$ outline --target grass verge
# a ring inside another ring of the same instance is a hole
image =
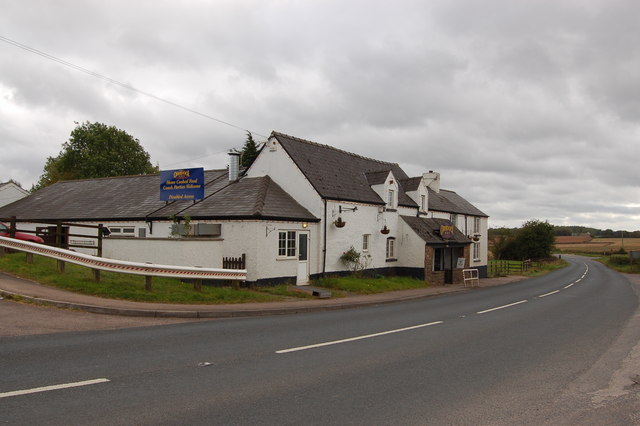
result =
[[[361,278],[353,276],[345,276],[343,277],[330,277],[319,279],[313,283],[317,286],[334,290],[359,294],[374,294],[392,291],[422,288],[428,287],[428,284],[421,280],[408,277],[383,277]]]
[[[640,265],[637,260],[632,263],[628,256],[622,255],[613,255],[611,256],[601,257],[596,260],[602,263],[606,266],[619,272],[624,273],[630,273],[635,274],[640,273]]]
[[[79,293],[109,298],[148,302],[194,304],[221,304],[278,301],[293,297],[297,298],[311,297],[300,293],[287,291],[287,285],[265,288],[236,290],[229,287],[216,287],[203,285],[201,292],[194,291],[191,284],[183,283],[177,279],[153,277],[153,290],[149,292],[144,290],[144,276],[139,276],[101,271],[101,281],[97,284],[93,279],[93,274],[90,269],[69,263],[65,264],[65,274],[58,273],[55,260],[40,256],[34,256],[34,264],[26,263],[24,253],[11,253],[0,258],[0,270],[24,278],[33,280],[43,284]]]
[[[563,259],[557,259],[553,261],[537,262],[533,263],[533,266],[527,271],[521,274],[525,276],[534,277],[544,275],[548,273],[568,266],[568,262]]]

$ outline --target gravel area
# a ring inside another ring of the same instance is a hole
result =
[[[121,329],[119,328],[150,326],[167,324],[182,323],[189,321],[203,321],[194,319],[158,318],[130,317],[96,314],[23,303],[2,299],[0,303],[0,336],[15,336],[94,330]]]

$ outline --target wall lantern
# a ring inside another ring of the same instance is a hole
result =
[[[307,222],[303,222],[302,225],[302,227],[306,229],[308,227],[308,223]]]
[[[389,234],[390,230],[385,224],[384,226],[381,230],[380,232],[383,234]]]
[[[338,228],[343,228],[346,224],[346,222],[342,220],[340,215],[336,221],[334,221],[334,225]]]

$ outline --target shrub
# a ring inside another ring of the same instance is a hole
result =
[[[608,259],[608,263],[612,265],[616,265],[619,266],[624,265],[628,265],[630,264],[630,260],[628,256],[620,255],[613,255]]]
[[[340,258],[341,263],[345,266],[356,275],[359,275],[361,271],[362,271],[368,267],[371,261],[371,256],[367,254],[368,255],[363,255],[359,252],[352,246],[352,247],[341,255]]]

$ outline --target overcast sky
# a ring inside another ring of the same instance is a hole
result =
[[[557,225],[579,225],[628,230],[640,230],[640,2],[635,0],[567,1],[550,0],[296,1],[120,1],[2,0],[0,36],[241,128],[232,127],[121,87],[0,40],[0,181],[15,179],[27,189],[38,180],[47,157],[57,155],[77,122],[100,122],[121,128],[137,138],[161,169],[186,167],[225,168],[229,148],[241,148],[248,128],[259,141],[274,130],[401,165],[412,177],[432,169],[441,173],[442,187],[456,191],[490,216],[490,226],[518,226],[533,217]]]

